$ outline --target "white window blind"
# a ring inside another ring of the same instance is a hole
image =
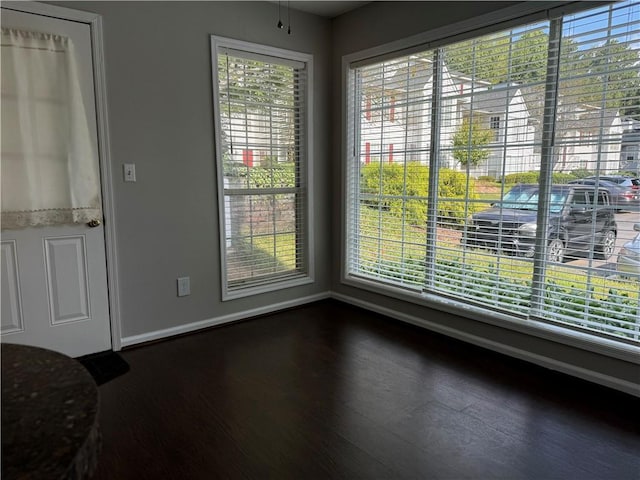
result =
[[[640,345],[639,278],[616,275],[614,251],[620,248],[619,234],[633,238],[633,223],[640,221],[637,207],[618,205],[617,189],[606,183],[607,176],[619,174],[626,161],[622,150],[624,125],[640,121],[640,5],[629,1],[599,7],[585,12],[519,26],[421,52],[355,64],[348,72],[349,160],[347,174],[346,276],[419,294],[427,293],[536,322],[542,321]]]
[[[219,144],[217,163],[220,189],[223,280],[223,298],[244,295],[292,285],[309,279],[308,174],[308,137],[307,128],[308,62],[285,56],[283,52],[260,47],[252,50],[251,45],[234,43],[230,49],[221,38],[213,41],[215,58],[214,91]]]

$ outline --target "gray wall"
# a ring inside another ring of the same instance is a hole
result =
[[[331,21],[294,11],[292,37],[276,29],[277,4],[261,2],[53,2],[71,8],[99,13],[103,16],[111,142],[119,252],[122,335],[128,337],[257,308],[332,290],[344,295],[454,328],[460,331],[608,375],[636,382],[637,370],[627,363],[598,355],[347,286],[340,283],[341,195],[341,56],[508,6],[507,2],[375,2]],[[229,302],[221,302],[211,87],[209,34],[220,35],[314,54],[315,75],[314,79],[315,203],[316,282],[310,285]],[[186,275],[192,278],[192,296],[177,299],[175,278]],[[126,184],[121,181],[121,164],[136,162],[138,183]]]
[[[109,118],[117,229],[122,329],[125,338],[329,291],[329,204],[321,199],[314,203],[316,283],[255,297],[221,302],[217,193],[215,181],[211,67],[209,35],[215,34],[313,54],[315,107],[312,126],[315,143],[314,155],[317,166],[313,181],[316,192],[322,197],[329,188],[328,158],[330,78],[330,20],[293,12],[292,35],[276,28],[277,4],[262,2],[54,2],[65,7],[102,14],[103,20]],[[191,276],[192,296],[177,298],[176,293],[176,276]],[[136,163],[137,183],[123,183],[122,163]]]
[[[341,283],[339,266],[342,260],[341,241],[343,232],[340,218],[343,201],[341,197],[341,146],[344,121],[341,108],[341,68],[342,56],[474,17],[516,4],[505,2],[376,2],[341,16],[333,21],[333,34],[332,83],[333,87],[332,172],[333,203],[332,228],[332,247],[333,263],[336,267],[332,272],[332,290],[337,293],[403,314],[454,329],[460,332],[526,352],[534,356],[541,356],[593,372],[634,383],[639,383],[638,367],[630,363],[495,326],[485,323],[441,312],[437,310],[352,287]]]

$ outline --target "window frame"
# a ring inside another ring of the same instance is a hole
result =
[[[359,119],[355,115],[354,96],[349,93],[355,89],[355,76],[352,69],[405,55],[439,47],[535,21],[552,19],[605,5],[612,2],[595,2],[587,4],[572,2],[550,2],[543,6],[533,3],[509,7],[474,18],[343,56],[341,73],[342,101],[342,141],[341,198],[346,200],[342,202],[341,215],[342,234],[340,240],[341,258],[340,280],[342,284],[410,303],[438,310],[499,327],[630,362],[640,365],[640,350],[637,346],[547,322],[533,322],[525,318],[420,290],[413,290],[349,273],[349,249],[358,225],[352,225],[352,215],[357,216],[358,205],[351,205],[357,186],[352,170],[358,142]],[[454,328],[426,321],[425,325],[443,333],[454,332]]]
[[[313,55],[225,37],[210,35],[211,50],[212,94],[215,148],[214,152],[215,156],[214,161],[217,189],[219,242],[221,285],[221,300],[226,301],[309,284],[315,282],[314,241],[314,222],[313,207],[314,201],[313,176],[313,71]],[[299,178],[301,193],[303,197],[302,204],[295,213],[304,216],[300,222],[303,232],[303,252],[301,256],[304,263],[304,272],[294,276],[275,274],[271,280],[267,277],[246,287],[230,290],[227,275],[225,208],[225,196],[222,143],[222,123],[219,105],[220,94],[219,89],[218,58],[221,48],[248,54],[245,58],[258,57],[270,57],[285,63],[304,63],[306,71],[306,81],[303,104],[304,108],[304,125],[299,134],[304,137],[304,147],[300,151],[302,160],[297,159],[296,167],[299,171]]]

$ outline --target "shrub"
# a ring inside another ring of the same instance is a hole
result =
[[[579,326],[583,324],[581,319],[588,315],[594,324],[590,328],[635,339],[637,332],[628,319],[639,318],[640,312],[637,298],[631,298],[627,293],[611,288],[604,294],[597,295],[592,286],[588,289],[579,284],[562,285],[555,280],[548,280],[545,287],[544,300],[544,310],[547,316],[556,317]],[[434,280],[436,289],[440,289],[491,305],[495,305],[496,291],[501,291],[500,308],[527,314],[531,307],[531,281],[501,276],[493,264],[481,266],[462,265],[457,261],[438,260]],[[400,283],[420,286],[424,283],[425,263],[420,259],[405,259],[402,264],[379,260],[364,270],[377,276],[383,275],[397,279]]]
[[[477,176],[477,181],[481,182],[490,183],[495,183],[499,181],[494,177],[492,176],[479,176],[478,178]]]
[[[589,170],[584,168],[579,168],[581,169],[575,169],[570,172],[573,177],[577,179],[584,178],[591,176],[593,176],[593,172]]]
[[[504,183],[509,184],[515,184],[520,183],[533,184],[538,183],[539,177],[539,172],[535,171],[530,171],[528,172],[522,172],[509,174],[504,177]]]
[[[515,173],[506,175],[504,179],[505,183],[510,184],[524,183],[527,184],[534,184],[539,183],[539,179],[540,173],[537,171],[529,171],[525,172]],[[557,184],[563,184],[575,179],[579,178],[572,173],[552,172],[552,183]]]
[[[429,167],[416,162],[411,162],[405,165],[398,163],[387,164],[373,163],[363,166],[361,170],[361,193],[373,197],[363,202],[368,205],[388,209],[393,215],[404,219],[412,225],[425,225],[427,218],[427,202],[429,179]],[[455,222],[461,223],[469,213],[476,210],[474,204],[469,205],[469,210],[465,212],[465,202],[454,200],[476,199],[475,188],[475,181],[462,172],[442,168],[439,172],[439,189],[438,216],[440,220],[449,223]]]
[[[577,178],[572,174],[568,173],[554,172],[552,175],[552,183],[557,184],[564,184],[568,182]]]
[[[272,167],[253,167],[247,169],[248,182],[250,188],[286,188],[295,186],[295,167],[293,163],[279,163]]]

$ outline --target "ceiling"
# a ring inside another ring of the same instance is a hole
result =
[[[289,4],[291,9],[293,9],[328,18],[332,18],[369,3],[371,1],[308,1],[300,0],[287,2],[286,0],[282,0],[280,3],[283,14]],[[271,0],[273,4],[279,2]]]

